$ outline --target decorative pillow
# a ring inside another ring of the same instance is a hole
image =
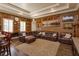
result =
[[[72,36],[70,34],[66,34],[65,37],[66,38],[70,38]]]
[[[42,32],[42,35],[45,35],[45,32]]]
[[[26,36],[26,33],[22,33],[23,36]]]
[[[55,37],[56,35],[56,33],[52,33],[54,34],[51,36]]]
[[[0,34],[1,35],[2,35],[1,31]]]
[[[38,33],[39,35],[43,33],[41,32]]]

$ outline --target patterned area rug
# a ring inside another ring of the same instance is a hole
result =
[[[13,39],[12,41],[11,39],[11,45],[16,46],[20,45],[21,44],[23,43],[21,42],[17,39]]]
[[[72,56],[72,46],[71,45],[63,44],[61,43],[57,52],[57,56]],[[23,43],[21,42],[17,39],[15,39],[11,41],[11,45],[16,46],[20,45],[21,44]]]
[[[57,56],[72,56],[72,46],[70,45],[64,44],[60,44],[60,46],[57,53]]]

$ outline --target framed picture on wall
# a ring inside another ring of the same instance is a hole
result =
[[[64,23],[63,25],[64,29],[73,29],[73,23]]]
[[[52,26],[59,27],[60,25],[60,23],[58,22],[53,23],[49,24]]]
[[[63,17],[62,21],[65,22],[70,22],[74,21],[74,16],[63,16]]]

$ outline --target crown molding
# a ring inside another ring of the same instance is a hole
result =
[[[5,4],[7,5],[14,8],[18,9],[27,13],[31,13],[30,12],[22,8],[10,3]]]
[[[28,14],[25,10],[24,12],[23,10],[13,6],[8,4],[9,3],[4,4],[6,3],[1,3],[0,6],[0,12],[2,12],[15,15],[21,16],[27,18],[31,18],[29,12]],[[22,13],[22,14],[21,15],[21,13]]]
[[[61,7],[59,3],[54,5],[49,6],[45,8],[43,8],[39,10],[32,12],[30,12],[26,10],[14,5],[10,3],[6,3],[5,5],[5,3],[1,3],[0,6],[0,11],[7,13],[11,13],[11,14],[18,15],[22,16],[26,18],[26,17],[29,18],[38,18],[46,16],[58,14],[63,13],[74,11],[78,10],[79,6],[79,4],[77,4],[77,6],[73,8],[69,9],[68,10],[69,6],[69,3],[65,4],[67,5],[61,5],[64,7]],[[58,6],[62,8],[57,8],[59,9],[54,12],[51,12],[51,8],[57,7]],[[37,16],[32,16],[32,15],[36,15]],[[21,13],[22,11],[22,15]],[[12,11],[13,11],[14,12],[12,12]]]
[[[69,12],[73,11],[77,11],[79,7],[78,6],[73,9],[65,10],[60,12],[59,10],[59,12],[51,13],[47,14],[34,17],[32,18],[38,18],[47,16],[52,15],[60,14]]]
[[[32,12],[29,13],[32,14],[43,11],[48,9],[51,8],[58,6],[59,6],[59,3],[56,3],[56,4],[48,6],[48,7],[43,8],[39,10],[36,10]]]
[[[65,4],[67,5],[63,5],[62,8],[60,5],[60,7],[55,9],[53,8],[49,8],[49,9],[45,11],[46,10],[36,13],[35,13],[32,15],[30,16],[35,17],[39,17],[41,14],[42,16],[46,14],[53,13],[63,10],[68,9],[69,8],[69,4]],[[53,9],[55,10],[52,10]]]

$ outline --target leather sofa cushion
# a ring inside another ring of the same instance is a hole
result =
[[[22,33],[22,36],[26,36],[26,33]]]
[[[39,35],[43,33],[41,32],[38,33]]]
[[[45,35],[45,32],[42,32],[42,35]]]

